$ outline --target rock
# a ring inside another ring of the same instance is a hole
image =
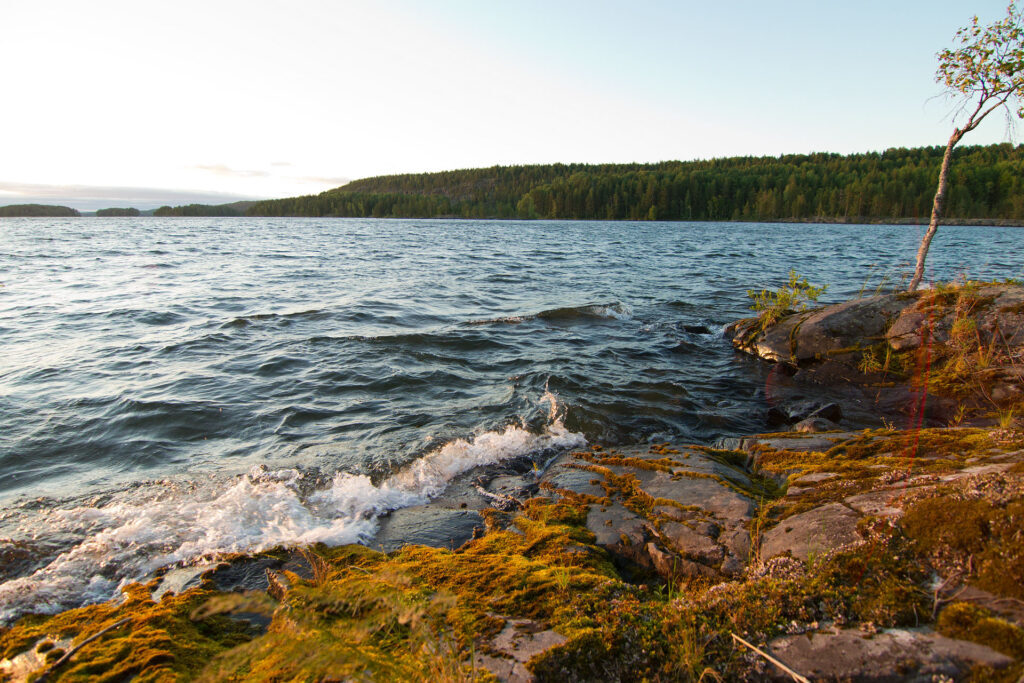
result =
[[[977,665],[990,667],[997,670],[1009,667],[1015,660],[982,645],[948,638],[932,632],[900,629],[888,630],[868,636],[855,628],[828,632],[780,637],[770,642],[768,648],[769,653],[797,672],[813,680],[920,682],[932,682],[944,676],[957,680]],[[792,680],[789,676],[772,665],[773,680]]]
[[[646,538],[644,520],[634,513],[618,503],[607,506],[592,505],[588,511],[587,520],[587,527],[596,537],[596,544],[610,548],[623,545],[636,547],[642,545]]]
[[[697,578],[720,578],[719,572],[711,568],[664,551],[653,542],[649,542],[645,548],[654,568],[661,576],[674,579],[682,577]]]
[[[732,551],[717,539],[741,539],[755,508],[755,502],[741,491],[754,485],[745,471],[718,461],[699,450],[652,447],[632,447],[613,451],[561,456],[543,475],[540,490],[548,495],[582,495],[596,497],[597,501],[590,503],[587,515],[587,528],[595,534],[597,544],[621,560],[655,570],[664,576],[720,576],[716,568],[726,562],[730,574],[740,573],[749,555],[749,535],[744,549],[742,541],[735,540],[736,548]],[[658,503],[642,517],[624,504],[630,501],[633,509],[645,509],[651,500]],[[649,466],[644,462],[634,464],[622,463],[628,459],[657,462]],[[593,466],[594,471],[579,468]]]
[[[569,453],[558,456],[548,467],[541,478],[540,483],[541,494],[551,495],[551,491],[561,489],[584,495],[599,497],[606,497],[606,491],[597,483],[604,479],[601,475],[584,469],[580,469],[579,466],[588,464]]]
[[[476,655],[475,660],[476,664],[488,670],[502,683],[527,683],[537,680],[524,665],[532,658],[550,649],[566,642],[566,638],[554,631],[545,629],[538,623],[528,619],[509,619],[502,630],[491,642],[491,649],[508,657],[504,658],[487,655]]]
[[[234,591],[262,591],[268,588],[267,571],[290,571],[304,578],[309,578],[313,575],[308,563],[298,553],[290,552],[284,557],[269,555],[244,556],[227,563],[219,564],[203,577],[211,579],[216,590],[227,592]]]
[[[923,328],[928,320],[926,314],[914,308],[907,308],[901,312],[886,334],[887,341],[894,350],[900,351],[914,349],[919,347],[924,333]]]
[[[725,549],[709,536],[701,533],[684,524],[676,522],[669,522],[662,525],[661,533],[666,542],[677,552],[691,559],[707,565],[717,565],[725,558]]]
[[[393,551],[407,544],[414,544],[447,548],[457,548],[474,537],[474,529],[484,527],[483,519],[476,510],[449,509],[433,505],[422,505],[395,510],[383,519],[379,530],[369,546],[387,552]]]
[[[809,417],[799,422],[794,425],[794,431],[801,433],[813,433],[834,431],[838,429],[839,425],[827,419],[815,417]]]
[[[897,489],[880,490],[852,496],[845,499],[845,503],[862,514],[887,517],[901,517],[903,513],[901,506],[894,504],[907,490],[904,486]]]
[[[731,555],[735,556],[744,561],[749,559],[751,547],[751,539],[749,531],[743,528],[736,528],[722,533],[719,540]]]
[[[838,503],[830,503],[780,521],[777,526],[762,534],[760,550],[762,559],[766,559],[788,552],[794,557],[806,561],[813,554],[820,554],[849,543],[856,542],[859,538],[856,532],[858,514]]]
[[[836,472],[813,472],[802,476],[793,483],[803,485],[807,485],[829,480],[839,476]]]

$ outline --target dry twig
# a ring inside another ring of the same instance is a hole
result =
[[[799,683],[810,683],[809,679],[790,668],[777,659],[743,639],[734,633],[732,633],[732,638],[736,641],[764,658],[779,668],[786,673],[790,675],[791,678]]]
[[[69,650],[46,670],[36,679],[36,683],[45,683],[53,673],[86,645],[99,638],[108,632],[120,627],[130,621],[130,618],[123,618],[97,632]]]

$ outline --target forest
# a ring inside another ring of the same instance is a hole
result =
[[[96,217],[136,217],[141,215],[140,210],[132,207],[126,208],[110,208],[100,209],[96,211]]]
[[[536,219],[820,221],[924,221],[929,217],[943,148],[938,146],[848,155],[825,153],[771,157],[741,157],[684,162],[672,161],[649,164],[562,164],[495,167],[430,173],[393,175],[358,180],[321,194],[257,202],[246,210],[252,216],[293,216],[509,218]],[[946,214],[949,219],[1024,220],[1024,145],[999,144],[986,146],[966,146],[956,150]]]
[[[63,206],[34,204],[21,204],[17,205],[0,206],[0,217],[76,217],[80,216],[80,212],[72,208]]]

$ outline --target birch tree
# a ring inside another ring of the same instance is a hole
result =
[[[995,111],[1002,109],[1010,116],[1024,117],[1021,95],[1024,91],[1024,23],[1021,11],[1014,0],[1007,8],[1006,17],[988,26],[981,26],[976,15],[968,26],[957,31],[954,42],[958,47],[939,51],[936,78],[959,103],[958,115],[954,117],[954,130],[947,143],[941,166],[928,229],[922,239],[917,254],[915,271],[908,289],[914,292],[922,280],[928,249],[942,219],[949,185],[949,172],[954,148],[966,134],[977,128],[983,120]],[[956,125],[956,120],[964,120],[961,126]]]

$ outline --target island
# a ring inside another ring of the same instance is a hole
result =
[[[82,214],[75,209],[65,206],[34,204],[22,204],[14,205],[0,206],[0,217],[78,217]]]

